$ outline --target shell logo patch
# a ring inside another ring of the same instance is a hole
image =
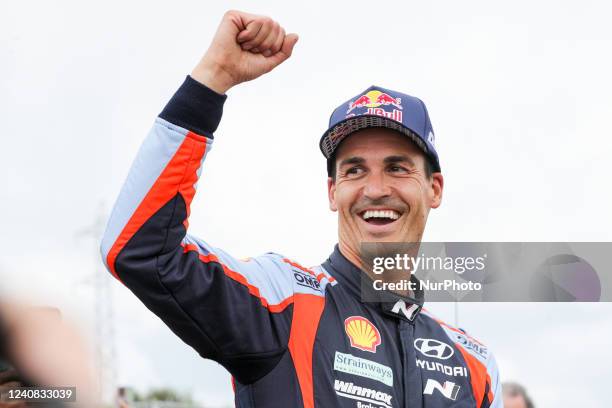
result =
[[[366,318],[359,316],[351,316],[346,319],[344,323],[345,327],[345,331],[350,340],[351,346],[360,350],[375,353],[376,351],[376,347],[381,344],[381,336],[379,330]]]

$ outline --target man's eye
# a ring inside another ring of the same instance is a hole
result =
[[[409,171],[405,168],[401,166],[395,165],[389,167],[389,171],[394,172],[406,172]]]
[[[363,171],[364,170],[360,167],[356,166],[357,167],[352,167],[346,170],[345,174],[348,175],[357,175],[362,173]]]

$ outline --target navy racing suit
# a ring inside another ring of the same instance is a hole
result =
[[[487,347],[467,334],[438,320],[424,309],[422,295],[417,293],[414,298],[387,297],[378,302],[362,302],[360,294],[361,271],[346,259],[336,247],[328,259],[320,265],[309,268],[275,253],[239,260],[188,233],[188,216],[203,163],[210,149],[226,98],[188,77],[157,119],[139,151],[114,207],[102,241],[103,260],[109,271],[128,288],[179,337],[203,357],[216,361],[232,373],[236,407],[316,407],[373,408],[502,407],[500,382],[495,361]]]

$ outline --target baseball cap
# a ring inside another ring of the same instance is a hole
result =
[[[330,176],[336,149],[347,136],[359,130],[376,127],[393,129],[409,137],[425,154],[431,163],[435,172],[441,171],[438,155],[435,149],[435,137],[425,104],[418,98],[405,94],[373,85],[367,89],[336,108],[330,117],[328,130],[324,133],[320,140],[320,148],[327,161],[328,172]]]

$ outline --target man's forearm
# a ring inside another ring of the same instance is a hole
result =
[[[228,73],[223,68],[213,65],[209,65],[205,60],[204,62],[196,66],[190,75],[193,79],[219,94],[224,94],[234,85],[234,81]]]

